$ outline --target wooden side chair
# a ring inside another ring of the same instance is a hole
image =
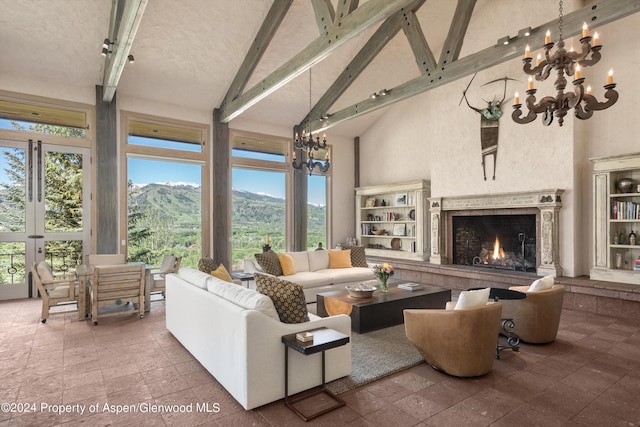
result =
[[[96,266],[101,265],[109,265],[126,264],[126,258],[125,254],[91,254],[87,256],[86,263],[90,265]]]
[[[135,313],[139,314],[140,318],[144,318],[144,296],[145,274],[145,265],[141,263],[139,264],[105,265],[98,265],[94,267],[94,273],[91,282],[92,317],[94,324],[97,324],[99,317],[103,317]],[[123,304],[132,304],[134,310],[125,310],[101,311],[99,310],[111,305],[119,306]]]
[[[171,254],[172,255],[165,255],[161,265],[156,271],[152,269],[152,280],[150,294],[162,294],[162,297],[165,298],[165,274],[175,273],[179,270],[182,258]]]
[[[60,314],[78,312],[78,287],[75,278],[56,279],[53,274],[51,268],[44,260],[39,263],[33,263],[30,269],[42,299],[42,307],[41,322],[45,324],[50,314]],[[59,311],[50,312],[50,307],[63,306],[71,306],[72,304],[75,308]]]

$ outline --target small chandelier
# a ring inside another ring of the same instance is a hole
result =
[[[524,72],[529,75],[526,105],[529,111],[523,118],[518,93],[515,93],[512,118],[517,123],[522,124],[529,123],[536,119],[538,114],[542,114],[542,121],[545,126],[551,125],[554,116],[557,117],[559,126],[563,126],[564,118],[570,109],[574,109],[574,113],[577,118],[583,120],[590,119],[594,111],[603,110],[615,104],[618,98],[618,92],[614,90],[616,85],[613,81],[613,70],[609,71],[604,95],[607,101],[599,102],[591,93],[591,87],[587,86],[586,91],[583,85],[585,78],[581,76],[581,67],[588,67],[597,63],[601,58],[600,51],[602,47],[599,43],[597,31],[591,38],[587,24],[583,22],[581,44],[581,52],[567,51],[562,36],[563,14],[563,0],[559,4],[559,38],[556,52],[550,56],[550,52],[554,45],[548,29],[545,38],[545,60],[539,53],[536,62],[536,66],[532,68],[532,60],[530,48],[526,46],[523,67]],[[557,91],[557,96],[545,96],[536,104],[535,90],[533,81],[533,77],[540,82],[548,78],[552,69],[557,70],[557,77],[554,84]],[[567,81],[566,76],[573,76],[573,91],[565,92]]]
[[[322,136],[322,142],[319,135],[314,138],[311,132],[310,127],[311,121],[309,117],[309,130],[308,134],[303,130],[300,138],[297,131],[293,143],[294,147],[292,165],[295,170],[302,170],[305,166],[308,170],[311,177],[314,168],[317,167],[322,172],[327,172],[330,167],[330,157],[329,152],[327,149],[324,161],[320,160],[314,160],[314,151],[327,148],[326,139],[326,134]],[[312,108],[311,95],[311,67],[309,70],[309,112]],[[296,149],[299,151],[301,156],[306,152],[306,161],[297,161]]]

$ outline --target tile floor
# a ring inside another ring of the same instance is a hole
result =
[[[640,322],[568,310],[563,312],[559,337],[553,344],[541,346],[522,345],[520,352],[505,351],[489,375],[473,379],[458,379],[437,372],[423,364],[342,394],[348,405],[305,424],[279,401],[251,411],[244,411],[230,396],[164,328],[164,302],[152,302],[152,311],[140,320],[134,316],[107,318],[95,327],[91,322],[78,321],[75,315],[53,315],[45,325],[39,322],[40,300],[0,302],[0,403],[13,403],[12,409],[22,412],[7,412],[3,405],[0,412],[0,426],[55,426],[59,425],[124,426],[130,425],[291,426],[297,425],[410,426],[561,426],[640,426]],[[209,405],[208,410],[174,413],[155,411],[153,405],[188,405],[197,402]],[[149,411],[144,413],[114,413],[116,405],[136,405]],[[85,414],[77,411],[84,404]]]

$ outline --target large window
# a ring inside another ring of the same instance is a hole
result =
[[[127,197],[126,220],[127,252],[129,260],[144,262],[151,265],[160,265],[164,255],[171,254],[182,257],[182,266],[196,267],[200,258],[210,253],[206,244],[209,228],[203,218],[208,217],[208,190],[206,186],[208,174],[205,137],[208,133],[205,126],[190,125],[171,121],[161,123],[158,119],[132,117],[127,120],[126,171],[126,191]]]
[[[276,252],[289,250],[293,240],[291,235],[293,228],[291,221],[293,209],[292,196],[292,178],[294,171],[290,163],[291,140],[285,138],[268,136],[248,132],[234,131],[231,136],[232,156],[232,269],[240,271],[243,267],[243,261],[261,250],[266,242]],[[321,242],[327,248],[328,225],[327,207],[328,187],[328,174],[308,176],[308,209],[307,240],[309,249],[315,249]]]

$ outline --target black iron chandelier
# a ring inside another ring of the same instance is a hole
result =
[[[319,134],[314,138],[311,132],[310,127],[311,120],[309,116],[309,130],[308,135],[303,129],[301,137],[296,132],[293,144],[293,156],[292,165],[295,170],[303,170],[304,167],[307,167],[310,176],[316,166],[322,172],[327,172],[330,167],[330,160],[329,149],[326,153],[324,160],[314,160],[314,151],[316,152],[320,149],[326,150],[327,146],[326,134],[320,139]],[[311,67],[309,70],[309,112],[312,108],[311,95]],[[298,163],[296,151],[299,151],[302,158],[306,154],[306,160],[301,159]]]
[[[548,30],[545,37],[544,51],[545,59],[538,54],[535,67],[532,67],[532,60],[530,48],[526,46],[523,67],[524,72],[529,75],[526,103],[529,113],[522,117],[521,106],[518,93],[515,94],[512,117],[515,122],[521,124],[529,123],[536,119],[538,114],[542,114],[542,123],[548,127],[556,116],[559,126],[563,126],[564,118],[570,109],[574,109],[574,113],[577,118],[583,120],[590,119],[594,111],[603,110],[615,104],[618,98],[618,93],[615,89],[616,85],[613,81],[613,70],[609,70],[604,96],[608,101],[600,102],[592,95],[590,85],[585,89],[583,85],[585,78],[581,76],[582,68],[594,65],[601,59],[600,51],[602,46],[599,42],[597,31],[591,38],[587,24],[583,22],[580,52],[565,50],[565,43],[562,37],[563,15],[563,0],[559,4],[559,38],[556,52],[550,56],[550,51],[554,46]],[[544,96],[537,104],[535,95],[537,91],[534,87],[533,79],[543,81],[548,78],[552,70],[557,70],[557,77],[554,84],[557,91],[556,96]],[[573,91],[565,92],[567,81],[564,75],[573,77]]]

